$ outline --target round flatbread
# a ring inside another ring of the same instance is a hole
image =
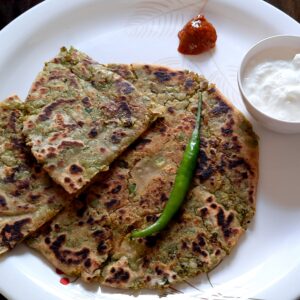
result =
[[[107,286],[122,288],[161,288],[211,270],[220,263],[223,258],[230,253],[255,213],[255,198],[258,175],[258,139],[245,117],[212,85],[207,82],[205,78],[192,72],[174,70],[160,66],[142,65],[106,65],[107,68],[117,73],[130,82],[143,94],[166,107],[165,115],[154,123],[125,153],[114,162],[109,171],[98,177],[97,181],[66,209],[28,241],[29,245],[39,251],[54,265],[67,274],[80,276],[86,281],[95,281]],[[154,236],[146,238],[130,239],[130,232],[136,228],[143,228],[153,223],[162,212],[171,190],[177,170],[195,123],[195,115],[200,91],[204,93],[203,104],[200,152],[194,177],[187,197],[180,210],[165,230]]]

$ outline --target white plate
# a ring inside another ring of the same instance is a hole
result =
[[[239,109],[246,112],[236,85],[236,73],[242,57],[246,50],[256,42],[271,35],[282,34],[300,34],[299,24],[281,12],[262,1],[254,0],[213,0],[209,1],[199,0],[134,0],[130,1],[122,0],[109,1],[101,0],[47,0],[20,17],[0,32],[0,98],[2,99],[15,92],[24,98],[33,80],[45,61],[54,56],[62,45],[73,45],[86,52],[100,62],[144,62],[168,65],[172,67],[190,69],[204,74],[209,79],[217,84]],[[300,184],[299,176],[300,164],[300,137],[279,135],[268,131],[254,123],[255,128],[260,137],[260,178],[257,202],[257,214],[250,227],[233,253],[222,262],[210,275],[211,287],[205,275],[189,281],[197,288],[184,284],[175,287],[183,294],[168,295],[168,298],[180,298],[189,296],[196,299],[243,299],[247,298],[272,299],[292,299],[300,295],[299,279],[300,275]],[[50,300],[55,299],[134,299],[135,293],[124,293],[119,290],[84,285],[80,280],[66,286],[59,283],[61,276],[56,274],[51,266],[32,251],[21,245],[0,259],[0,291],[10,299]],[[219,35],[216,50],[194,57],[182,56],[176,51],[178,43],[177,33],[184,23],[202,10],[216,28]],[[142,291],[138,299],[158,299],[157,293]]]

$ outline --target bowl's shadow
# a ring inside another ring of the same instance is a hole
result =
[[[300,209],[300,135],[291,135],[277,134],[262,128],[258,128],[264,138],[260,140],[260,174],[258,194],[258,201],[265,201],[273,205],[280,206],[282,209],[287,210]],[[263,200],[259,198],[263,196]]]

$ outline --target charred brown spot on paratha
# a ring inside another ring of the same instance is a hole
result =
[[[134,91],[134,87],[128,82],[122,81],[117,81],[116,84],[118,89],[120,93],[121,94],[123,94],[127,95],[133,92]]]
[[[100,241],[97,247],[97,250],[99,254],[103,254],[107,252],[108,247],[105,241]]]
[[[91,107],[91,102],[89,97],[85,97],[81,100],[84,106],[84,107],[88,108]]]
[[[56,108],[63,104],[71,104],[75,102],[75,99],[59,99],[45,107],[42,112],[38,117],[39,122],[40,121],[44,121],[48,120],[51,116],[51,115]]]
[[[189,78],[185,81],[184,86],[186,89],[190,89],[195,83],[195,81],[193,79]]]
[[[0,195],[0,208],[3,208],[7,206],[7,204],[6,200],[4,196]]]
[[[222,134],[225,136],[231,135],[233,132],[233,130],[231,128],[225,127],[226,128],[222,127],[221,130],[222,130]]]
[[[61,263],[66,264],[73,264],[77,265],[83,262],[88,256],[90,252],[90,250],[86,248],[77,251],[73,251],[66,249],[62,249],[64,244],[66,240],[66,236],[67,235],[64,234],[60,235],[50,244],[49,249],[53,252],[55,256]]]
[[[127,135],[124,132],[120,131],[114,131],[112,135],[111,136],[111,141],[113,144],[117,144],[121,143],[122,139]]]
[[[201,167],[199,168],[200,172],[196,174],[199,176],[199,177],[201,181],[205,181],[207,180],[214,174],[215,170],[212,166],[208,166],[207,168],[201,168]]]
[[[9,120],[7,125],[9,126],[7,127],[13,131],[16,131],[16,126],[17,120],[20,116],[20,113],[17,111],[12,111],[9,117]]]
[[[238,157],[238,158],[230,160],[228,165],[229,169],[233,169],[238,167],[241,166],[242,166],[251,173],[252,173],[251,166],[246,162],[244,158]]]
[[[224,211],[220,206],[217,215],[217,222],[218,226],[220,226],[225,237],[225,238],[229,238],[236,233],[234,229],[231,228],[231,225],[234,219],[234,217],[233,213],[230,213],[227,217],[226,219]]]
[[[58,149],[63,149],[75,147],[82,147],[85,145],[80,141],[63,141],[59,144]]]
[[[223,136],[227,137],[232,135],[233,131],[233,129],[235,122],[231,114],[229,115],[228,116],[229,120],[225,123],[225,126],[221,128],[222,134]]]
[[[22,232],[23,226],[31,222],[31,218],[26,218],[21,220],[17,221],[12,224],[6,224],[1,231],[1,237],[2,243],[10,248],[12,248],[17,242],[22,240],[24,238],[24,234]]]
[[[197,161],[196,171],[196,175],[202,182],[208,180],[216,171],[215,167],[212,164],[205,151],[201,149],[199,152],[199,157]]]
[[[119,200],[112,198],[114,199],[112,199],[105,203],[106,208],[109,209],[110,209],[117,206],[120,202]]]
[[[119,105],[117,110],[118,110],[119,115],[124,116],[127,118],[130,118],[132,115],[132,113],[127,103],[123,101],[121,101],[121,103]]]
[[[208,212],[208,208],[206,207],[204,207],[200,209],[200,214],[202,218],[206,216],[207,216]]]
[[[214,116],[218,116],[219,115],[228,113],[231,109],[224,101],[222,101],[220,97],[216,98],[218,99],[218,103],[217,103],[216,107],[214,107],[211,111],[211,112]]]
[[[96,128],[92,128],[88,134],[89,137],[91,138],[95,138],[98,134],[98,132]]]
[[[114,284],[118,284],[124,282],[126,283],[129,280],[130,276],[129,272],[121,268],[116,269],[112,268],[110,272],[113,274],[112,276],[106,279],[106,282],[109,283]]]
[[[171,76],[168,71],[168,70],[161,69],[153,73],[159,82],[163,82],[171,80]]]
[[[69,172],[72,174],[79,174],[83,172],[83,168],[81,166],[74,164],[72,164],[69,169]]]
[[[217,93],[216,92],[216,88],[214,87],[212,87],[208,89],[208,93],[211,94]]]
[[[32,203],[34,203],[38,201],[38,199],[42,196],[40,194],[36,194],[30,193],[29,196]]]
[[[118,185],[112,189],[111,192],[112,194],[116,194],[120,192],[122,188],[122,186],[120,185]]]
[[[84,266],[87,268],[91,267],[92,263],[91,264],[91,260],[92,259],[88,258],[84,261]]]
[[[175,111],[173,107],[172,108],[171,106],[167,108],[167,110],[170,114],[174,114]]]
[[[130,127],[133,126],[131,116],[132,118],[132,112],[129,106],[125,101],[121,101],[117,109],[117,114],[119,118],[123,121],[123,125],[126,127]]]

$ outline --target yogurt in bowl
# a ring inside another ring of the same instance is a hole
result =
[[[250,113],[263,125],[274,131],[285,133],[300,133],[300,36],[290,36],[285,35],[271,37],[261,41],[249,50],[243,59],[238,74],[238,83],[245,104]]]
[[[300,121],[300,52],[291,60],[272,60],[259,64],[247,72],[243,81],[243,86],[244,90],[247,95],[250,102],[263,112],[271,116],[284,121],[293,122]]]

